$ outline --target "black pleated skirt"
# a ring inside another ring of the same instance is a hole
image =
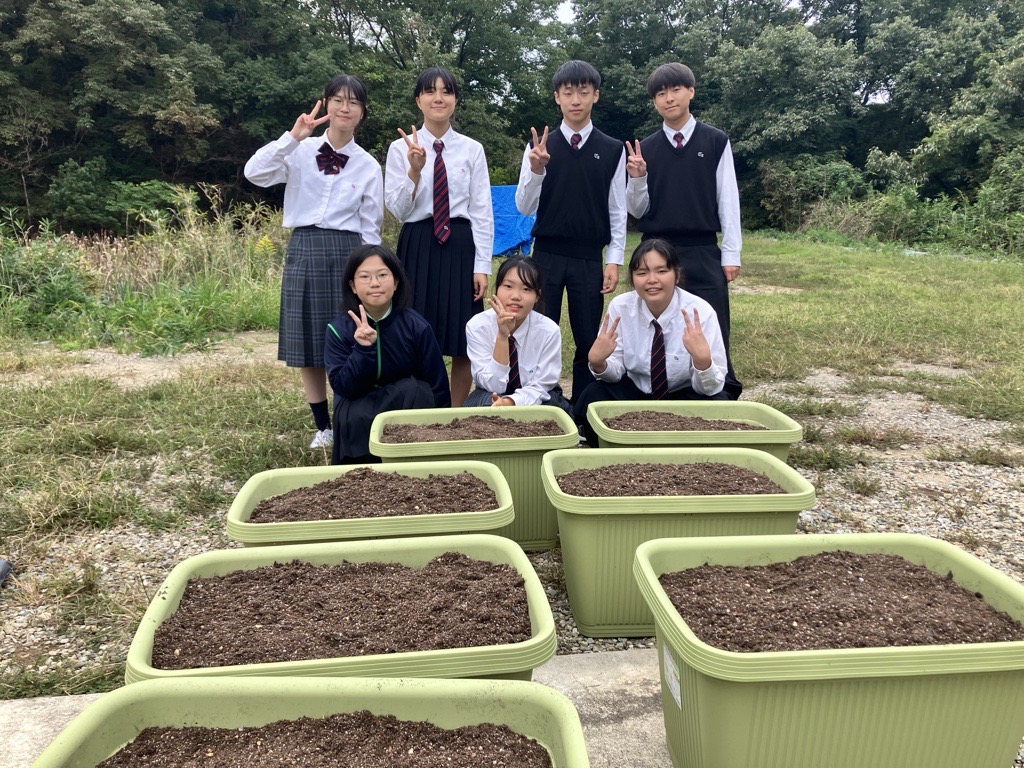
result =
[[[411,281],[413,292],[413,306],[429,323],[444,356],[465,356],[467,348],[465,326],[473,315],[483,310],[483,301],[473,301],[473,280],[475,249],[470,222],[462,218],[451,219],[451,234],[445,245],[440,245],[434,236],[432,218],[404,224],[399,235],[397,253]]]
[[[291,367],[324,367],[324,349],[327,324],[338,315],[341,307],[343,273],[349,253],[361,243],[360,235],[352,232],[326,229],[309,226],[296,228],[289,239],[282,278],[278,358]]]

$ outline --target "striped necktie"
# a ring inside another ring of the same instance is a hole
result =
[[[447,174],[442,152],[444,148],[443,141],[435,140],[433,144],[436,155],[434,164],[433,185],[433,233],[439,244],[444,244],[450,236],[450,213]]]
[[[578,133],[574,133],[571,138],[571,148],[577,151],[582,140],[582,136]]]
[[[684,138],[682,132],[678,132],[674,134],[673,139],[675,143],[675,148],[681,148],[683,145],[683,140]]]
[[[510,367],[508,382],[504,395],[508,395],[512,394],[522,386],[521,382],[518,355],[517,343],[513,335],[508,336],[509,352],[509,369]]]
[[[668,387],[664,335],[660,325],[655,319],[652,323],[654,332],[651,350],[651,385],[653,398],[659,400],[664,398],[668,393]]]

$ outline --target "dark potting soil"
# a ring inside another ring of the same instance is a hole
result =
[[[446,475],[434,474],[421,478],[367,468],[358,468],[333,479],[261,500],[254,509],[248,522],[259,523],[372,518],[429,514],[489,511],[497,508],[497,495],[484,481],[468,472]]]
[[[315,565],[299,560],[188,581],[178,609],[156,629],[151,663],[157,669],[184,669],[255,663],[356,656],[516,643],[531,639],[531,626],[523,577],[511,566],[470,559],[462,554],[449,552],[435,558],[422,568],[379,562]]]
[[[557,476],[557,481],[562,491],[568,494],[583,497],[620,496],[672,496],[697,495],[776,494],[785,493],[784,489],[763,475],[732,464],[712,462],[697,462],[681,464],[617,464],[594,469],[580,469]]]
[[[389,424],[384,427],[381,437],[382,443],[399,443],[432,442],[456,440],[495,439],[522,437],[560,436],[566,433],[552,418],[533,421],[520,421],[500,416],[485,416],[481,415],[453,419],[450,423],[426,424]]]
[[[98,768],[136,768],[141,765],[163,768],[231,768],[237,766],[302,766],[306,768],[432,768],[443,765],[470,768],[551,768],[552,763],[547,751],[542,745],[503,726],[486,724],[446,730],[427,722],[401,721],[390,715],[376,716],[365,710],[355,713],[273,722],[261,727],[241,728],[147,728],[117,753],[99,764]]]
[[[942,576],[895,555],[861,554],[838,551],[800,557],[790,562],[748,567],[707,565],[661,576],[659,580],[682,618],[703,642],[726,651],[750,652],[959,644],[1024,640],[1024,625],[984,602],[982,594],[970,592],[954,582],[951,575]]]
[[[622,431],[700,431],[723,430],[765,430],[766,428],[760,425],[723,419],[709,419],[697,416],[687,416],[668,412],[644,410],[626,412],[603,420],[609,428]]]

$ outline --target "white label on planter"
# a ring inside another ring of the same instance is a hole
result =
[[[664,680],[672,695],[677,705],[681,709],[681,694],[679,676],[679,666],[673,658],[667,644],[662,646],[663,652],[663,662]]]

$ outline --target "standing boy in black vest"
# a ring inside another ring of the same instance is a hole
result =
[[[625,183],[625,150],[621,142],[602,133],[591,124],[592,107],[599,100],[600,75],[591,64],[573,59],[560,66],[553,78],[554,99],[564,116],[561,125],[549,136],[547,126],[541,136],[531,127],[533,139],[525,150],[516,197],[517,208],[523,215],[538,213],[532,233],[535,239],[534,256],[543,276],[544,313],[556,323],[560,322],[563,288],[567,297],[569,317],[575,348],[573,360],[572,402],[594,378],[588,369],[588,353],[599,332],[605,294],[611,293],[618,284],[618,268],[624,261],[626,218]],[[602,252],[607,248],[602,267]]]
[[[695,78],[690,68],[680,63],[669,63],[657,67],[648,78],[647,90],[664,122],[660,129],[633,146],[625,142],[629,154],[627,200],[628,211],[636,218],[644,239],[658,238],[670,241],[678,251],[683,271],[682,288],[706,300],[716,312],[728,356],[730,329],[728,283],[735,279],[740,270],[741,235],[739,197],[730,143],[725,133],[695,119],[688,109],[695,92]],[[736,400],[742,391],[729,358],[724,391]],[[720,231],[723,235],[720,248],[717,236]]]

